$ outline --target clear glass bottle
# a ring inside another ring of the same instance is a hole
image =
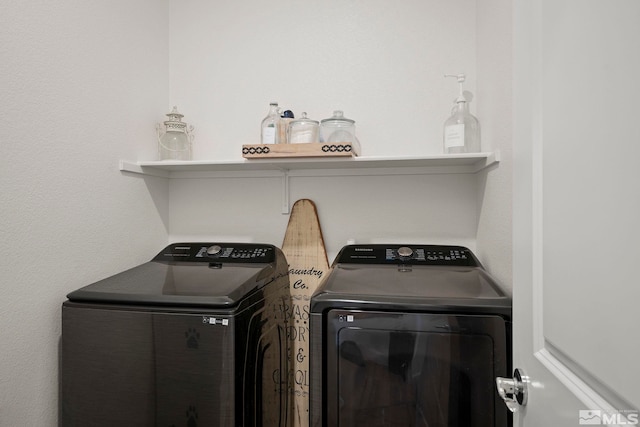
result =
[[[271,102],[268,115],[264,118],[261,124],[261,144],[275,144],[280,142],[279,131],[279,127],[280,119],[278,103],[276,102]]]
[[[445,121],[444,128],[444,154],[463,153],[472,153],[481,151],[480,136],[480,125],[478,120],[470,113],[468,103],[463,91],[463,85],[465,78],[464,74],[456,75],[445,75],[445,77],[456,77],[459,84],[459,95],[455,101],[456,105],[452,109],[451,116]]]
[[[444,151],[447,154],[460,153],[469,153],[480,152],[480,126],[477,118],[470,114],[468,104],[465,100],[461,101],[459,97],[453,110],[451,117],[446,120],[444,127]]]

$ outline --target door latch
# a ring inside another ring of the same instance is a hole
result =
[[[512,412],[516,412],[521,406],[525,406],[527,402],[527,385],[529,382],[529,378],[525,375],[523,371],[519,369],[514,369],[513,378],[496,377],[496,385],[498,393],[505,403],[508,409]]]

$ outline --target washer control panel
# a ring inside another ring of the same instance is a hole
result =
[[[422,265],[461,266],[480,266],[479,261],[468,248],[460,246],[438,245],[394,245],[374,244],[372,245],[350,245],[343,247],[336,259],[335,263],[376,264],[399,264]]]
[[[168,246],[152,260],[157,261],[207,262],[228,263],[266,263],[273,262],[275,258],[275,246],[264,244],[236,243],[177,243]]]

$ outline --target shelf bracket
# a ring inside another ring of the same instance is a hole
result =
[[[282,178],[282,199],[281,214],[285,215],[290,213],[289,204],[289,171],[284,168]]]

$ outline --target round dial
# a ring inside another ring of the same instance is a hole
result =
[[[218,245],[211,245],[207,250],[207,254],[210,255],[215,255],[219,254],[222,250],[222,247]]]
[[[408,258],[412,256],[413,255],[413,251],[411,248],[407,247],[399,247],[397,251],[398,255],[403,258]]]

